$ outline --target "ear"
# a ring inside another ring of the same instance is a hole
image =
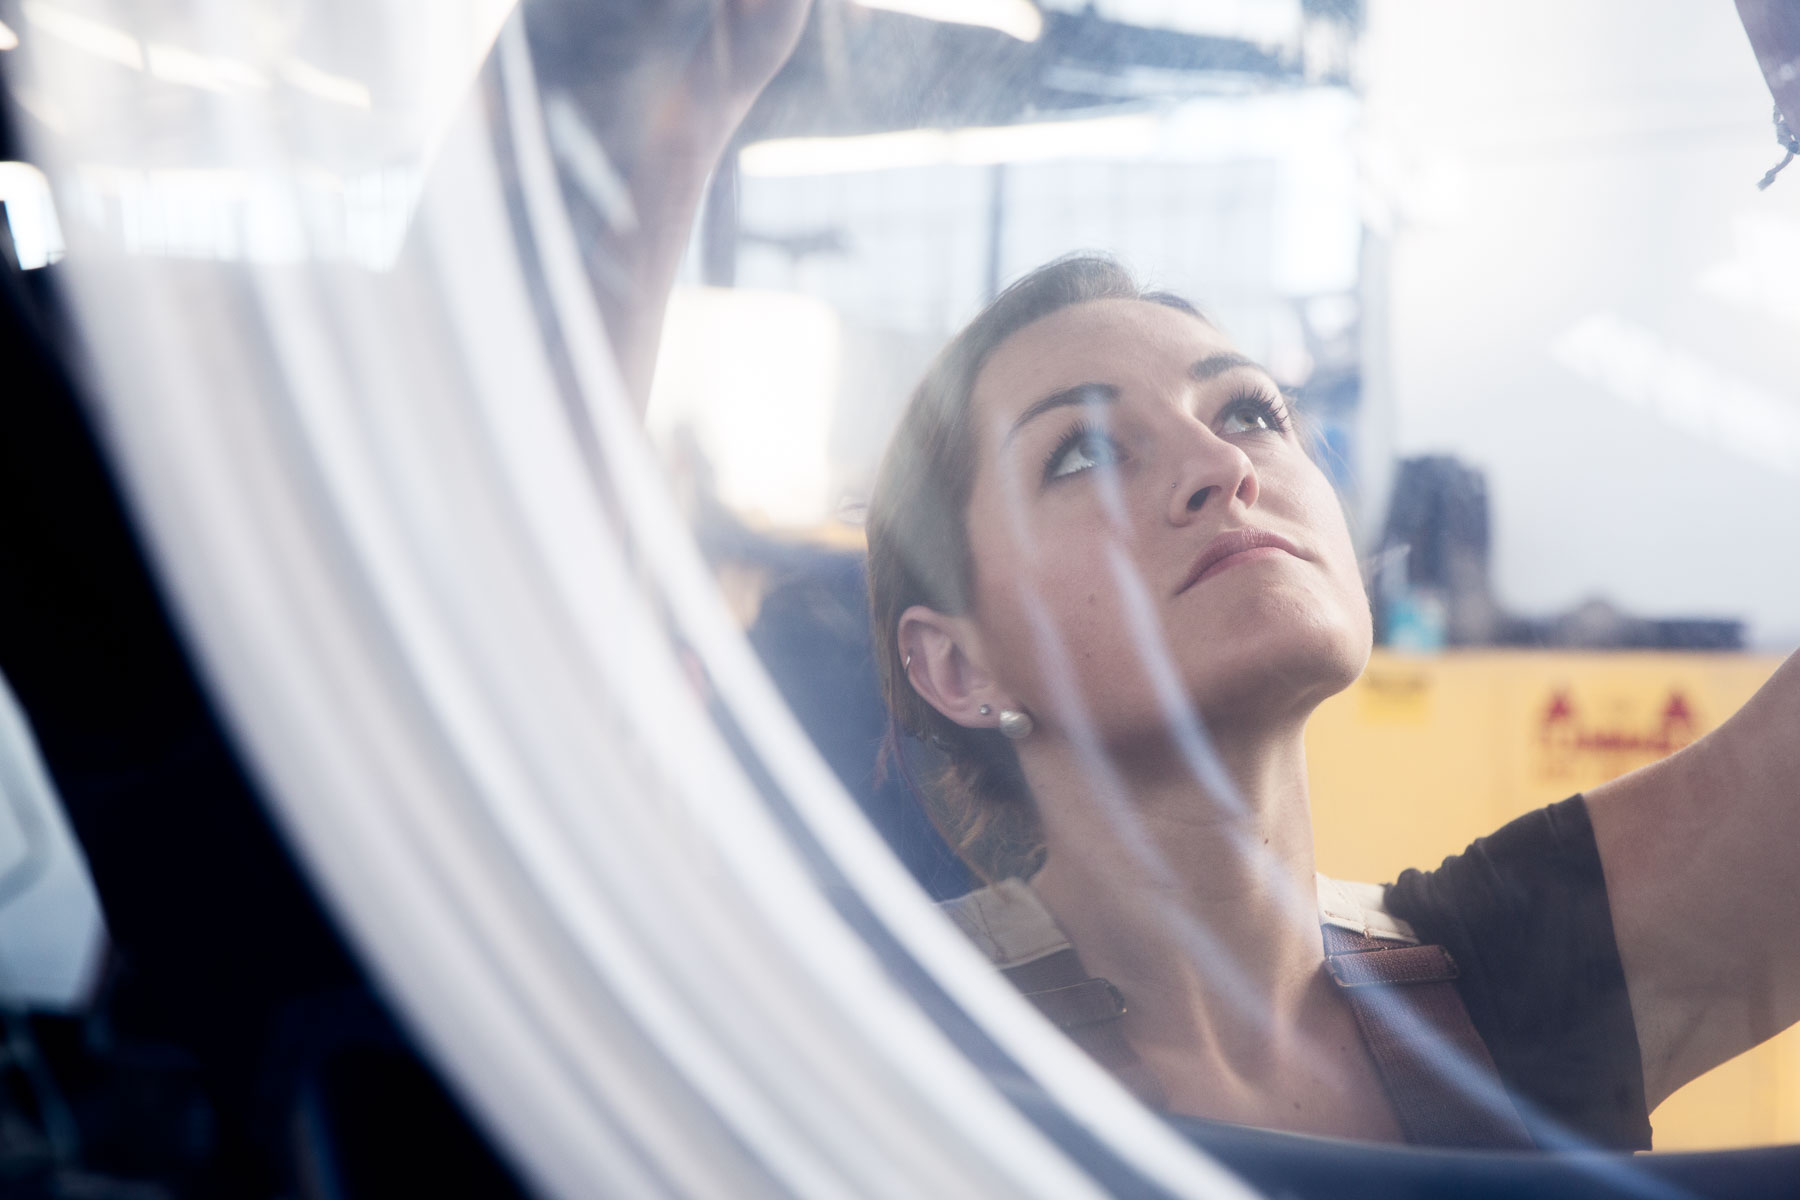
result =
[[[1011,705],[985,664],[978,635],[967,618],[948,616],[917,604],[904,612],[898,623],[897,638],[907,677],[915,691],[946,718],[967,728],[997,728],[999,712]],[[984,704],[991,710],[985,715],[980,710]]]

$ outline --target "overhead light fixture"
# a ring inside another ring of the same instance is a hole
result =
[[[25,19],[35,30],[58,40],[74,48],[132,69],[142,70],[144,66],[143,52],[137,38],[121,28],[44,3],[40,0],[25,0],[21,8]]]
[[[1024,42],[1034,42],[1041,36],[1044,24],[1042,14],[1032,0],[856,0],[862,7],[905,14],[943,22],[991,28]]]
[[[1549,343],[1549,356],[1556,362],[1620,400],[1690,438],[1707,443],[1786,476],[1800,475],[1800,415],[1785,398],[1663,338],[1658,333],[1612,312],[1603,311],[1586,316]]]
[[[325,71],[299,58],[289,57],[279,64],[278,71],[282,79],[291,86],[324,100],[349,107],[367,110],[372,107],[371,92],[367,85],[357,80]]]
[[[16,48],[18,44],[17,34],[3,22],[0,22],[0,50],[10,50]]]
[[[1131,157],[1150,153],[1158,143],[1159,123],[1156,114],[1133,113],[1094,118],[1006,126],[908,130],[841,137],[775,139],[746,146],[740,154],[739,169],[747,176],[768,178],[825,175],[945,165],[965,166],[1081,158]]]
[[[197,53],[182,46],[152,41],[147,47],[149,72],[162,81],[223,93],[241,90],[262,90],[270,86],[267,77],[249,64],[233,58]]]

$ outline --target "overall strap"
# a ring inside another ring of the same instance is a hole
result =
[[[1412,1144],[1480,1149],[1531,1149],[1535,1146],[1497,1074],[1497,1069],[1454,984],[1457,966],[1443,946],[1381,941],[1329,923],[1323,926],[1327,966],[1348,1000],[1404,1132]]]
[[[1120,1019],[1126,1012],[1126,1003],[1117,988],[1105,979],[1088,976],[1072,947],[1065,947],[1041,958],[1003,969],[1003,973],[1039,1011],[1147,1105],[1158,1110],[1167,1106],[1166,1096],[1158,1080],[1143,1063],[1124,1036]]]

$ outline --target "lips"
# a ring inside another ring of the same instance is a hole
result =
[[[1278,550],[1297,557],[1303,557],[1293,543],[1275,534],[1261,530],[1241,529],[1220,533],[1209,542],[1183,580],[1176,594],[1184,592],[1196,584],[1211,571],[1235,556],[1258,550]]]

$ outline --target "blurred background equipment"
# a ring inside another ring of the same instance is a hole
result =
[[[1742,620],[1687,617],[1637,618],[1621,613],[1605,600],[1592,598],[1565,613],[1529,619],[1503,611],[1491,581],[1489,500],[1483,473],[1445,455],[1406,459],[1398,464],[1389,512],[1375,557],[1374,601],[1378,641],[1400,650],[1433,651],[1447,647],[1509,646],[1544,649],[1743,650]]]

